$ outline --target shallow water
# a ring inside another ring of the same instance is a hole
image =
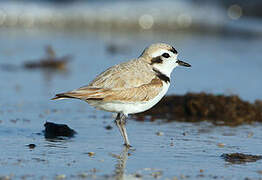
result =
[[[0,140],[1,144],[0,153],[0,175],[9,175],[15,179],[19,179],[25,177],[29,179],[47,179],[54,178],[58,175],[65,175],[67,179],[87,177],[101,179],[111,179],[117,174],[117,178],[134,178],[134,174],[140,175],[145,179],[151,179],[158,176],[162,179],[174,177],[192,179],[243,179],[247,177],[254,179],[261,177],[261,161],[244,164],[229,164],[220,157],[223,153],[229,153],[238,152],[261,155],[261,144],[262,128],[261,124],[247,125],[236,127],[217,127],[205,122],[199,123],[161,123],[161,120],[154,122],[139,122],[129,119],[127,127],[131,143],[134,148],[127,153],[122,145],[122,140],[118,131],[113,124],[111,114],[93,109],[85,103],[76,100],[58,101],[54,102],[49,100],[56,93],[74,89],[87,84],[99,73],[108,67],[128,59],[139,56],[144,47],[154,42],[163,41],[174,45],[179,52],[179,57],[192,65],[192,69],[184,68],[177,68],[172,75],[171,86],[168,94],[205,91],[220,94],[237,94],[242,98],[251,102],[262,97],[261,70],[261,37],[234,36],[180,33],[154,33],[148,32],[142,33],[107,32],[67,31],[61,32],[50,30],[41,30],[33,29],[27,30],[1,29],[0,44],[0,65],[7,64],[12,64],[13,69],[0,68]],[[40,58],[44,56],[44,45],[52,45],[59,57],[70,53],[74,58],[68,65],[68,71],[56,71],[26,70],[22,68],[23,62]],[[46,121],[67,124],[79,133],[72,139],[54,140],[45,139],[42,133]],[[120,52],[110,53],[107,49],[112,44],[120,49]],[[37,145],[33,150],[25,146],[32,143]],[[113,130],[107,130],[103,127],[109,124],[113,126]],[[157,136],[156,132],[164,132],[163,136]],[[90,157],[87,152],[95,152],[94,156]],[[115,156],[121,154],[121,163]],[[125,168],[115,168],[119,166]]]

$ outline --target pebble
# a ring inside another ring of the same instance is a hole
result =
[[[171,141],[170,146],[174,146],[174,143],[172,142]]]
[[[0,180],[10,180],[12,178],[9,176],[0,176]]]
[[[133,175],[135,176],[133,177],[138,178],[142,178],[142,175],[137,173]]]
[[[221,148],[222,148],[226,145],[222,143],[218,143],[217,146]]]
[[[255,134],[253,132],[249,132],[247,136],[249,138],[250,138]]]
[[[96,154],[93,152],[88,152],[88,154],[87,152],[88,156],[92,157],[93,156]]]
[[[17,123],[18,119],[11,119],[10,122],[15,123],[13,124]]]
[[[80,173],[78,176],[81,178],[87,178],[88,174],[86,173]]]
[[[107,130],[110,130],[114,128],[110,125],[109,125],[105,126],[106,131]]]
[[[151,174],[154,178],[158,178],[162,176],[163,174],[163,172],[161,171],[156,171],[158,172],[154,172]]]
[[[37,146],[34,144],[29,144],[27,146],[31,149],[33,149]]]
[[[185,175],[181,174],[180,177],[181,179],[185,179]]]
[[[55,179],[58,180],[65,179],[66,177],[66,175],[64,174],[60,174],[62,175],[57,175]]]
[[[158,131],[160,132],[156,132],[156,135],[159,136],[163,136],[164,134],[165,133]]]

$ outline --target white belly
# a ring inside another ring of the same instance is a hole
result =
[[[129,102],[131,103],[125,102],[126,103],[120,102],[112,102],[94,101],[88,101],[89,104],[99,109],[111,112],[123,113],[127,115],[129,114],[133,114],[146,111],[152,107],[160,101],[166,93],[168,89],[170,84],[168,83],[163,83],[163,88],[161,92],[154,98],[146,102]]]

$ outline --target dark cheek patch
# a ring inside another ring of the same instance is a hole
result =
[[[159,64],[160,64],[164,61],[161,59],[161,56],[158,56],[152,59],[150,64],[152,65],[156,63]]]

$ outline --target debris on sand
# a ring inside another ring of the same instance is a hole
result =
[[[149,110],[145,112],[134,115],[135,118],[142,121],[150,116],[151,120],[158,119],[164,119],[168,121],[185,121],[190,122],[209,121],[217,125],[228,125],[233,126],[243,124],[248,124],[254,122],[262,122],[262,101],[258,100],[254,103],[250,103],[246,101],[241,100],[237,95],[228,96],[222,95],[216,95],[204,93],[189,93],[185,95],[177,95],[167,96],[161,100],[158,104]]]
[[[221,156],[225,161],[235,164],[239,164],[249,162],[254,162],[258,160],[262,159],[262,156],[260,155],[253,155],[238,153],[234,153],[230,154],[222,154]]]
[[[46,57],[43,58],[36,61],[29,61],[24,63],[24,67],[28,69],[42,68],[51,69],[55,69],[62,70],[66,69],[66,66],[68,62],[72,57],[73,56],[68,55],[61,57],[56,57],[56,53],[55,52],[51,46],[47,46],[46,49]]]
[[[65,124],[56,124],[51,122],[47,122],[43,125],[45,126],[44,134],[46,138],[55,138],[59,136],[72,137],[77,133],[72,129],[70,128]]]

